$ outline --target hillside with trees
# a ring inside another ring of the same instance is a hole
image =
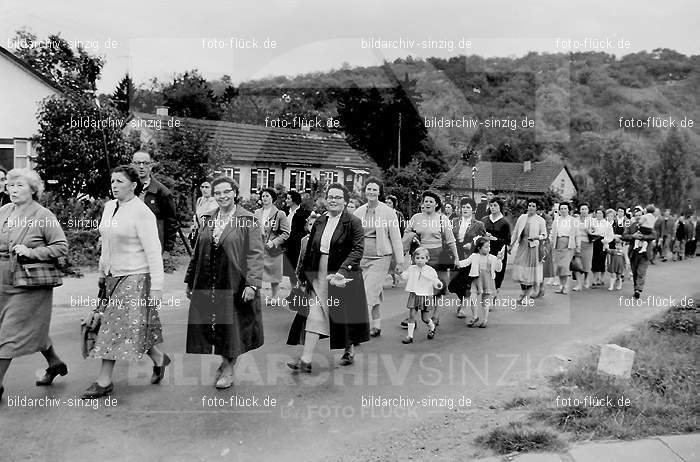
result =
[[[613,184],[618,172],[641,177],[624,183],[641,186],[626,190],[625,197],[632,201],[648,201],[675,207],[678,200],[689,197],[700,204],[700,130],[700,92],[700,56],[688,57],[666,48],[618,57],[600,52],[547,54],[533,52],[521,58],[484,58],[477,56],[419,59],[408,57],[381,66],[349,68],[290,77],[280,76],[246,82],[234,88],[228,76],[206,83],[206,91],[186,79],[197,71],[191,71],[166,84],[153,81],[149,88],[136,89],[132,109],[151,112],[156,104],[170,104],[172,115],[188,115],[178,98],[205,94],[206,108],[219,108],[210,118],[261,125],[273,119],[292,121],[294,117],[335,117],[341,122],[337,130],[345,133],[352,145],[367,152],[385,171],[399,164],[398,156],[400,132],[401,168],[407,168],[415,159],[429,175],[435,175],[457,162],[465,151],[476,152],[482,160],[521,162],[525,160],[555,160],[569,164],[586,199],[597,201],[611,196],[609,191],[603,194],[593,184]],[[425,120],[464,118],[502,126],[498,127],[426,127]],[[673,120],[678,128],[624,127],[624,121],[634,118],[646,122],[650,116]],[[532,129],[519,126],[524,118],[535,121]],[[694,121],[693,127],[680,127],[683,119]],[[187,85],[189,90],[176,89],[177,85]],[[669,190],[680,189],[680,193],[669,195]]]

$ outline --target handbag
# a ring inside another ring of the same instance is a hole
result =
[[[438,268],[443,271],[449,268],[454,268],[454,256],[450,247],[446,241],[443,225],[442,217],[440,217],[440,228],[441,234],[442,248],[438,258]],[[445,285],[443,287],[446,291]]]
[[[303,303],[308,299],[308,295],[305,289],[298,285],[291,289],[290,294],[286,297],[287,307],[292,311],[297,312],[304,316],[308,316],[309,302]]]
[[[57,266],[57,260],[55,259],[49,261],[33,259],[27,257],[19,256],[13,254],[12,261],[12,285],[16,288],[25,288],[56,287],[62,285],[61,273]],[[28,226],[23,229],[17,243],[18,245],[22,243],[28,231]],[[37,214],[36,210],[28,219],[32,218]]]
[[[286,241],[280,245],[269,248],[266,247],[266,250],[269,255],[273,257],[276,257],[286,252]],[[275,225],[278,230],[280,226],[277,218],[277,214],[281,212],[278,210],[275,216]],[[270,242],[269,238],[267,242]]]
[[[570,271],[581,272],[583,272],[583,267],[581,258],[580,254],[575,254],[571,261],[570,266]]]

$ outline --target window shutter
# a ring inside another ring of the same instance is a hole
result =
[[[275,184],[275,178],[276,172],[274,169],[270,169],[269,171],[268,182],[268,187],[270,188],[274,188]]]
[[[305,190],[309,190],[311,187],[312,180],[312,176],[311,171],[306,171],[306,177]]]
[[[253,168],[252,170],[251,168],[251,179],[250,183],[251,191],[252,192],[258,188],[258,170]]]

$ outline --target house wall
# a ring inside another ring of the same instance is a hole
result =
[[[0,100],[4,109],[0,114],[0,148],[3,152],[3,163],[7,164],[12,158],[12,165],[4,165],[5,168],[20,167],[28,166],[26,156],[34,150],[28,139],[37,134],[39,127],[36,114],[41,100],[58,92],[34,75],[3,55],[0,55],[0,83]],[[10,155],[12,150],[14,155]]]
[[[571,178],[567,173],[565,169],[562,169],[553,182],[552,181],[551,189],[559,194],[565,201],[569,201],[576,196],[576,189]]]

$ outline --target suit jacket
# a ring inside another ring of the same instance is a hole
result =
[[[272,241],[275,246],[278,247],[284,244],[288,239],[290,232],[289,224],[285,213],[278,209],[276,206],[272,205],[272,207],[265,223],[262,222],[263,209],[261,208],[255,210],[254,215],[260,224],[263,242],[265,245],[268,241]]]
[[[8,222],[9,230],[8,242],[9,252],[16,245],[23,244],[29,248],[28,258],[45,261],[49,261],[66,255],[68,251],[68,244],[64,233],[58,221],[53,213],[33,200],[22,216],[8,221],[9,217],[16,206],[11,203],[0,207],[0,223]],[[7,273],[1,276],[2,284],[1,291],[7,294],[23,292],[35,289],[16,288],[12,285],[11,270],[11,265],[6,265]],[[27,231],[20,243],[19,238],[26,227]]]
[[[475,216],[477,220],[481,220],[490,214],[488,207],[486,202],[480,202],[477,206],[473,216]]]
[[[179,224],[176,216],[174,199],[169,189],[152,177],[151,180],[145,191],[143,198],[144,203],[149,207],[156,217],[159,237],[163,251],[171,251],[175,243]]]
[[[337,349],[364,342],[369,341],[369,320],[362,272],[360,265],[364,249],[364,231],[360,219],[343,210],[330,242],[327,269],[329,275],[337,272],[352,280],[344,288],[328,285],[328,299],[335,304],[329,308],[330,328],[330,349]],[[320,248],[322,235],[328,221],[328,215],[324,214],[316,220],[310,234],[300,274],[300,281],[310,283],[307,287],[314,283],[319,270],[321,255]],[[329,284],[324,281],[319,283]]]

